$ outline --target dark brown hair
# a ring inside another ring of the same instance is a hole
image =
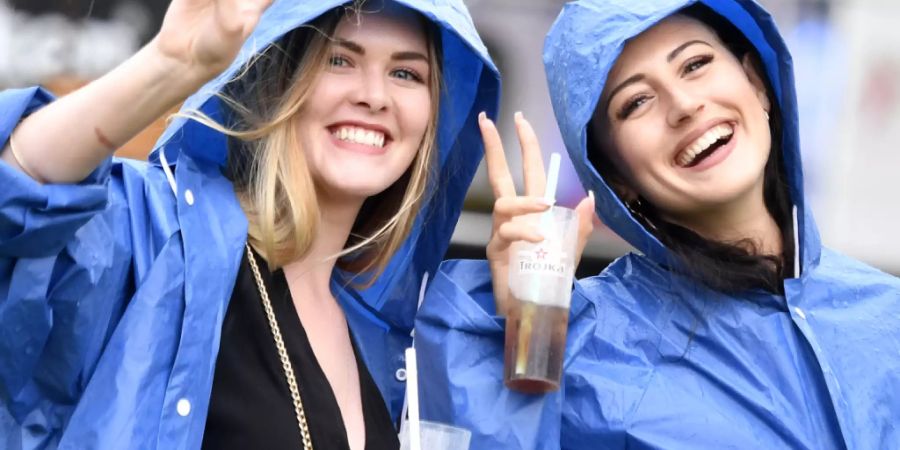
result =
[[[633,217],[660,240],[672,252],[674,259],[671,268],[687,275],[715,290],[727,293],[734,293],[751,289],[759,289],[783,294],[783,279],[792,276],[792,265],[788,263],[793,259],[793,229],[790,194],[782,154],[782,118],[769,81],[762,67],[758,53],[746,37],[731,23],[705,6],[696,4],[678,12],[683,15],[696,19],[712,28],[726,47],[739,59],[749,55],[758,72],[765,82],[772,107],[770,113],[771,150],[764,171],[764,204],[780,229],[783,255],[762,255],[753,239],[725,242],[706,238],[687,228],[664,220],[655,207],[647,201],[633,202],[629,205]],[[625,179],[602,149],[600,138],[588,127],[587,143],[589,160],[611,187]],[[597,110],[592,120],[603,120],[604,112]]]

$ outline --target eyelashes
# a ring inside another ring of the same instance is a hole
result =
[[[679,71],[681,78],[690,77],[696,72],[702,69],[711,63],[714,59],[714,54],[702,54],[688,59],[682,66]],[[652,95],[644,93],[639,93],[625,101],[621,107],[616,111],[615,116],[620,120],[627,119],[635,110],[648,101],[652,99]]]
[[[405,68],[401,68],[399,69],[394,69],[391,73],[398,78],[403,80],[416,82],[421,83],[425,80],[416,70]]]
[[[331,67],[344,67],[350,65],[350,61],[345,57],[339,54],[335,54],[330,57],[328,63]]]
[[[650,99],[650,96],[641,94],[639,96],[633,97],[627,101],[619,110],[616,115],[619,120],[624,120],[634,112],[637,108]]]
[[[403,81],[419,83],[424,83],[425,78],[415,69],[407,67],[401,67],[390,70],[389,75]],[[353,67],[352,61],[346,56],[339,54],[335,54],[329,57],[328,63],[330,67],[343,68]]]
[[[702,68],[712,62],[714,58],[714,56],[710,54],[700,55],[692,58],[685,62],[684,66],[682,68],[682,75],[688,75]]]

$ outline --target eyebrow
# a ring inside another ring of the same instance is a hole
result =
[[[641,74],[637,74],[632,76],[625,80],[613,89],[605,102],[608,107],[612,100],[618,92],[622,90],[630,85],[637,83],[645,79],[645,75]]]
[[[700,44],[712,47],[712,45],[705,41],[696,39],[695,40],[691,40],[684,43],[672,50],[666,58],[667,62],[671,62],[675,58],[684,50],[689,47],[696,44]]]
[[[394,60],[406,61],[413,60],[420,60],[425,62],[429,62],[428,57],[422,53],[414,51],[401,51],[392,53],[391,58]],[[364,47],[357,43],[349,40],[339,39],[337,42],[338,45],[360,55],[365,55],[365,51]]]
[[[338,39],[337,42],[338,45],[345,48],[350,51],[361,55],[365,55],[365,49],[360,45],[352,41],[342,39]]]
[[[645,75],[641,74],[636,74],[623,81],[612,90],[606,101],[607,107],[616,94],[623,89],[629,86],[645,79]],[[712,47],[708,42],[698,39],[685,42],[674,49],[666,56],[666,61],[670,62],[678,56],[682,51],[691,46],[696,44],[700,44]]]

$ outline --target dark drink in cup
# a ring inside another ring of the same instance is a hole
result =
[[[544,237],[544,241],[535,244],[522,241],[513,243],[510,253],[509,286],[512,299],[506,321],[504,368],[504,384],[511,389],[527,393],[543,393],[557,390],[561,380],[574,268],[574,255],[577,238],[577,215],[573,209],[553,207],[546,212],[524,216],[524,220],[533,225]]]
[[[515,299],[507,318],[505,344],[505,385],[511,389],[526,393],[542,393],[554,391],[559,389],[568,323],[568,309],[560,306],[551,306]]]

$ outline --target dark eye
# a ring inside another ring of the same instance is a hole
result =
[[[691,59],[687,61],[683,68],[682,73],[685,75],[689,74],[698,70],[710,63],[713,59],[713,55],[702,55]]]
[[[639,95],[632,98],[627,101],[622,106],[616,116],[621,120],[628,118],[636,109],[645,103],[650,100],[650,96],[644,95]]]
[[[391,74],[395,77],[406,81],[410,81],[422,83],[423,79],[416,71],[409,69],[395,69]]]

